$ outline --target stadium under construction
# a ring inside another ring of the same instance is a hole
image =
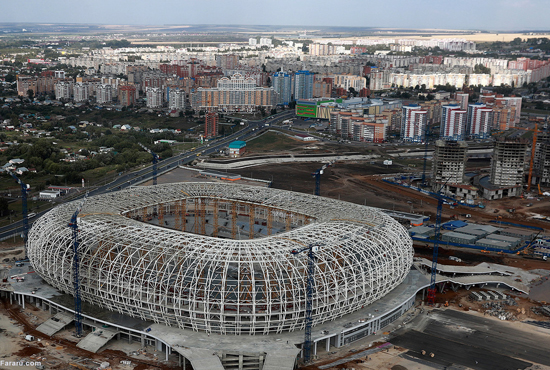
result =
[[[308,256],[291,252],[315,244],[314,280],[312,306],[314,355],[320,348],[340,347],[368,336],[395,321],[413,306],[417,294],[429,285],[428,275],[420,265],[413,268],[412,241],[404,227],[378,209],[316,196],[262,187],[205,182],[168,184],[149,187],[138,187],[88,198],[79,215],[80,294],[83,301],[84,326],[90,333],[78,343],[79,347],[95,352],[115,336],[155,347],[168,357],[175,354],[183,367],[190,363],[196,369],[292,369],[302,349],[306,319]],[[33,269],[35,274],[0,290],[2,296],[23,305],[28,301],[57,315],[36,329],[51,336],[72,322],[73,266],[72,231],[67,225],[77,206],[74,201],[57,207],[35,222],[29,234],[28,251],[31,266],[14,267],[9,273],[18,277]],[[451,271],[453,278],[438,278],[467,286],[487,282],[485,269],[478,277],[470,277],[464,284],[454,275],[473,272]],[[491,277],[490,283],[514,285],[499,277]],[[93,335],[94,329],[100,329],[104,335]]]

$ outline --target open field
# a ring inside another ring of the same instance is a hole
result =
[[[522,39],[526,39],[546,37],[550,37],[550,33],[525,34],[521,33],[464,33],[460,32],[454,33],[441,33],[440,30],[434,30],[434,32],[428,35],[421,35],[417,33],[399,33],[399,35],[382,33],[383,34],[368,36],[342,38],[338,38],[338,40],[376,39],[387,38],[397,38],[420,39],[438,38],[442,39],[451,38],[458,38],[476,42],[493,42],[498,41],[505,42],[509,42],[518,37]],[[321,41],[326,42],[334,41],[335,39],[320,38],[312,40],[317,42]]]

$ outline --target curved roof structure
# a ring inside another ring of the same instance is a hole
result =
[[[78,220],[80,240],[80,293],[83,300],[114,311],[167,325],[226,334],[262,334],[303,329],[305,325],[307,253],[291,254],[293,250],[317,244],[313,306],[313,325],[328,321],[357,310],[382,297],[403,281],[411,266],[413,257],[412,242],[405,229],[393,219],[372,208],[336,200],[275,189],[220,183],[178,183],[147,187],[139,187],[89,198],[83,207]],[[36,271],[50,284],[64,292],[72,293],[72,235],[68,223],[77,206],[74,202],[57,207],[35,222],[29,234],[28,255]]]

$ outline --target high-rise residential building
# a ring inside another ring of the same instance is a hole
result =
[[[425,139],[427,120],[427,111],[422,109],[423,108],[416,104],[412,104],[402,107],[401,139],[405,141],[421,142]]]
[[[207,112],[205,116],[204,137],[205,138],[209,138],[216,137],[218,134],[218,114],[214,112]]]
[[[135,104],[136,98],[137,98],[137,94],[136,87],[132,85],[119,85],[118,93],[118,97],[119,103],[123,106],[130,106],[134,104]]]
[[[442,112],[440,130],[440,138],[448,140],[464,140],[466,135],[466,120],[467,111],[462,109],[460,105],[456,104],[449,104],[451,105],[442,106]]]
[[[324,98],[331,97],[332,92],[333,82],[332,78],[324,78],[322,79],[315,79],[313,85],[313,98]]]
[[[267,88],[257,87],[253,78],[245,78],[239,74],[234,74],[230,78],[224,77],[218,80],[217,84],[217,88],[198,88],[196,92],[191,96],[191,105],[194,109],[201,110],[211,111],[234,112],[238,111],[247,112],[253,112],[261,108],[268,110],[273,108],[276,104],[276,94],[273,88]]]
[[[527,145],[525,142],[517,141],[495,141],[493,155],[491,162],[491,166],[490,181],[493,185],[501,187],[510,187],[521,186],[523,183],[525,172],[525,160]]]
[[[513,111],[514,115],[512,119],[512,125],[509,127],[515,127],[515,125],[520,123],[521,112],[522,102],[522,97],[495,97],[495,106],[504,106],[512,108],[513,106]]]
[[[467,157],[467,145],[466,141],[437,140],[435,144],[435,148],[432,163],[432,187],[437,193],[443,184],[463,184]]]
[[[168,88],[168,100],[169,108],[173,110],[184,110],[185,108],[186,95],[185,90],[177,88]]]
[[[97,87],[96,92],[96,102],[99,104],[108,104],[112,102],[113,96],[113,87],[110,85],[106,84],[102,84]]]
[[[274,91],[278,94],[277,99],[278,104],[288,105],[291,101],[292,97],[292,79],[290,75],[281,71],[282,72],[276,72],[272,77],[272,84]]]
[[[272,45],[272,39],[270,38],[260,38],[259,43],[260,46],[267,46],[271,47]]]
[[[216,55],[216,64],[218,68],[227,69],[234,69],[238,67],[239,63],[239,59],[238,55],[232,54],[218,54],[220,55]]]
[[[158,108],[162,107],[164,102],[163,99],[163,91],[161,88],[155,87],[147,87],[146,89],[146,93],[147,107],[150,108]]]
[[[65,81],[60,81],[55,84],[55,95],[57,100],[63,99],[66,100],[71,99],[73,95],[73,82]]]
[[[75,83],[73,88],[74,96],[74,101],[76,102],[80,102],[87,101],[89,98],[90,92],[90,88],[91,88],[88,83],[78,82],[76,83]]]
[[[253,46],[257,45],[257,39],[255,38],[249,38],[249,46]]]
[[[492,115],[493,111],[484,104],[480,103],[474,103],[468,105],[467,120],[467,132],[469,137],[474,138],[485,138],[489,136],[491,131],[493,118]]]
[[[460,105],[460,108],[463,110],[467,110],[468,108],[468,106],[469,94],[465,93],[456,93],[456,99]]]
[[[306,70],[299,70],[294,76],[294,100],[309,99],[313,98],[313,90],[314,74]]]
[[[357,93],[362,89],[367,87],[366,84],[366,80],[364,77],[355,75],[347,74],[340,74],[338,75],[333,75],[332,77],[334,82],[334,86],[343,88],[346,90],[353,88]]]

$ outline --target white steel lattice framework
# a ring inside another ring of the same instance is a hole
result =
[[[313,325],[346,315],[381,298],[403,281],[411,266],[413,257],[412,242],[405,229],[393,219],[372,208],[316,196],[266,188],[216,183],[179,183],[147,187],[140,187],[89,198],[79,216],[80,241],[80,289],[82,300],[131,316],[182,328],[226,334],[263,334],[304,329],[305,323],[307,256],[290,254],[291,250],[314,243],[320,245],[315,266],[315,293],[313,299]],[[28,253],[37,273],[58,290],[73,294],[71,232],[67,224],[77,204],[70,203],[56,208],[35,222],[29,234]]]

